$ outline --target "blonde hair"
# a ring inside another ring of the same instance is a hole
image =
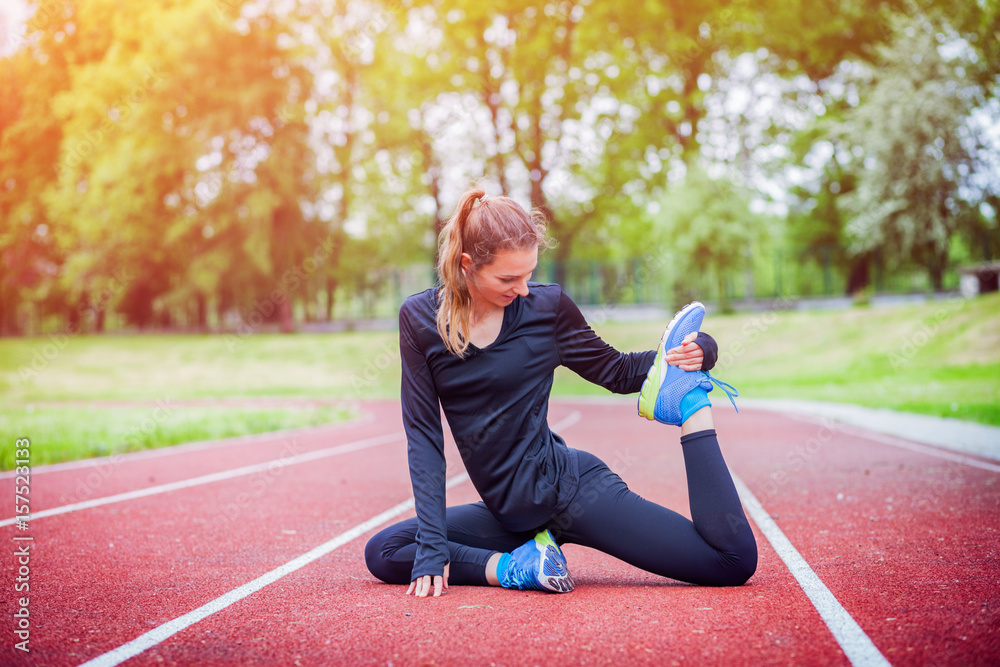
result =
[[[441,284],[439,291],[439,306],[436,319],[437,329],[447,349],[457,356],[464,357],[469,345],[470,322],[473,304],[466,277],[462,270],[462,253],[469,253],[473,272],[492,263],[499,252],[510,250],[524,250],[537,246],[541,248],[548,247],[545,216],[537,208],[529,214],[515,201],[507,197],[488,197],[482,189],[473,189],[463,194],[440,235],[437,271]]]

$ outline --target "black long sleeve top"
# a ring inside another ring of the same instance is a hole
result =
[[[448,558],[445,522],[445,492],[446,470],[440,402],[472,483],[497,521],[512,531],[528,531],[547,524],[569,505],[578,487],[579,475],[575,454],[547,425],[548,402],[555,368],[563,364],[585,378],[615,393],[639,392],[656,352],[621,353],[602,340],[589,326],[576,304],[556,285],[529,283],[529,295],[517,298],[506,308],[497,340],[481,349],[471,345],[464,359],[449,352],[436,329],[437,289],[429,289],[405,299],[399,316],[402,375],[401,398],[404,427],[408,443],[408,459],[418,522],[417,553],[410,580],[426,575],[441,575]],[[709,336],[700,333],[697,341],[706,354],[705,369],[712,367],[718,348]]]

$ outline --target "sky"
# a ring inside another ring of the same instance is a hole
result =
[[[5,56],[16,48],[23,37],[25,30],[24,24],[27,17],[27,6],[23,0],[0,0],[0,56]]]

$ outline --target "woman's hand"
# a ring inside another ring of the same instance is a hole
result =
[[[412,594],[416,597],[427,597],[433,585],[433,597],[440,597],[442,590],[446,590],[448,586],[449,569],[450,563],[446,563],[444,567],[443,576],[436,576],[426,575],[418,578],[411,582],[406,593],[408,595]]]
[[[698,332],[691,332],[684,339],[681,345],[668,351],[665,357],[669,364],[677,366],[686,371],[696,371],[701,370],[704,360],[704,353],[701,347],[693,342],[697,338]]]

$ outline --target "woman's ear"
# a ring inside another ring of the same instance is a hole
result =
[[[471,256],[467,253],[463,252],[461,256],[461,268],[463,275],[467,276],[471,269],[472,265],[472,261]]]

